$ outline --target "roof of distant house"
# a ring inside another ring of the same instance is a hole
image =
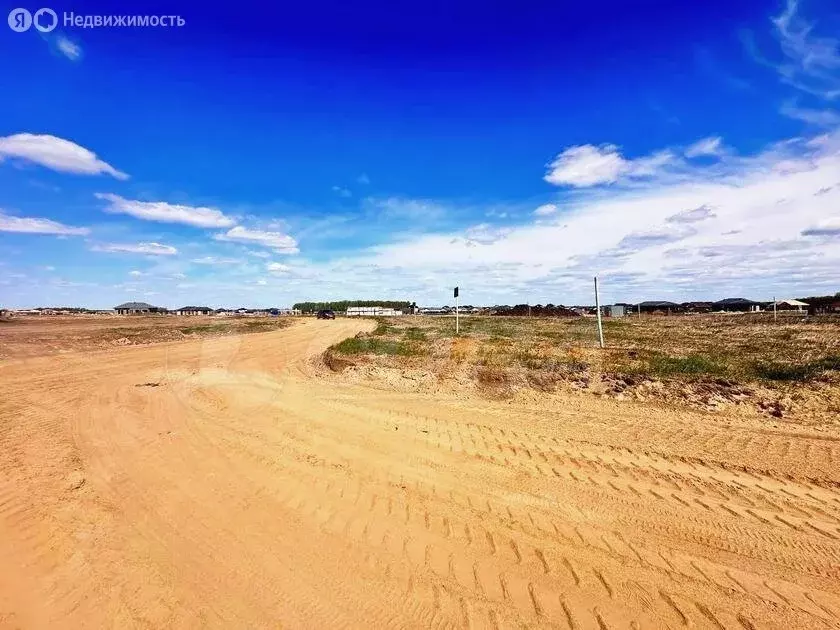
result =
[[[116,310],[147,310],[157,308],[147,303],[141,302],[127,302],[113,308]]]
[[[776,305],[785,304],[793,306],[799,306],[804,307],[809,306],[808,303],[794,299],[786,299],[782,300],[776,301]]]
[[[209,307],[203,306],[185,306],[176,310],[181,311],[212,311],[213,309]]]
[[[756,305],[760,303],[741,297],[737,298],[728,298],[724,299],[714,302],[714,305],[719,306],[749,305]]]
[[[681,305],[668,301],[644,301],[639,304],[639,306],[644,307],[677,307]]]

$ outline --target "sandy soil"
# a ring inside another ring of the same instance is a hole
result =
[[[21,316],[9,318],[0,317],[0,361],[60,353],[106,349],[118,346],[139,345],[241,333],[262,332],[287,326],[290,322],[286,317],[162,316],[140,316],[62,315],[56,316]]]
[[[374,325],[368,321],[308,321],[274,332],[0,362],[0,628],[47,628],[508,627],[609,628],[840,628],[840,434],[787,423],[779,426],[596,398],[486,400],[450,393],[402,392],[317,376],[313,358],[339,339]]]

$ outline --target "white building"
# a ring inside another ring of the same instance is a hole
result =
[[[382,307],[348,307],[345,314],[349,317],[382,317],[401,316],[404,314],[402,311],[390,308]]]

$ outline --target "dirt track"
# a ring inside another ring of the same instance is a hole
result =
[[[810,433],[805,427],[716,421],[705,415],[583,398],[537,406],[398,393],[318,380],[306,360],[370,322],[308,322],[277,332],[0,363],[0,628],[167,627],[516,627],[526,625],[567,628],[840,628],[840,433]]]

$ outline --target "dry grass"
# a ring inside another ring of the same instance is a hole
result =
[[[409,317],[381,320],[374,332],[343,343],[353,347],[357,362],[392,368],[429,370],[443,380],[459,374],[470,379],[480,391],[494,397],[508,395],[523,387],[546,392],[564,386],[618,396],[635,394],[668,399],[677,397],[705,407],[722,399],[743,401],[754,397],[756,405],[776,409],[767,399],[766,392],[789,392],[824,386],[836,392],[840,368],[840,321],[832,318],[803,320],[790,318],[774,323],[766,316],[715,316],[633,317],[603,322],[607,348],[599,349],[594,318],[538,318],[462,317],[460,335],[455,335],[454,319],[445,317]]]

